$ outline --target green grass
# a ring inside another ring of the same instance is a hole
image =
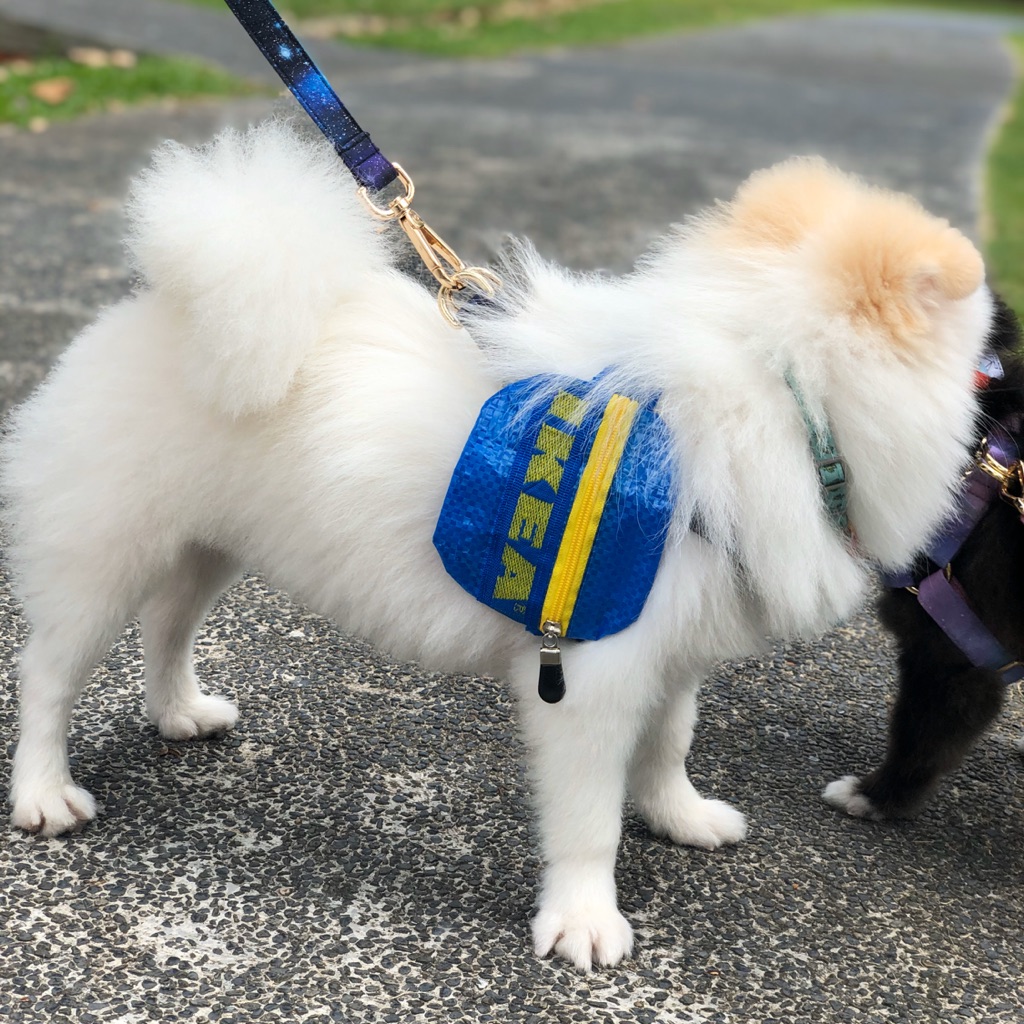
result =
[[[278,7],[292,23],[306,19],[363,16],[361,25],[355,24],[336,34],[353,42],[447,56],[495,56],[519,50],[561,46],[597,45],[637,36],[710,27],[776,15],[818,13],[840,9],[861,9],[887,6],[886,0],[569,0],[526,0],[529,16],[511,16],[509,0],[278,0]],[[1024,13],[1023,0],[904,0],[902,5],[979,12],[985,11]],[[178,0],[225,11],[223,0]],[[301,23],[296,33],[302,38]]]
[[[113,105],[135,104],[167,98],[191,98],[210,95],[242,95],[266,92],[261,88],[193,60],[140,56],[133,67],[87,67],[63,58],[49,58],[31,61],[0,64],[0,122],[24,127],[109,109]],[[48,102],[33,94],[33,86],[56,82],[57,90],[68,94],[57,102]]]
[[[987,192],[986,256],[991,281],[1012,308],[1024,316],[1024,173],[1024,80],[1018,75],[1017,89],[1005,112],[1005,120],[990,152],[987,170]],[[1019,65],[1024,61],[1024,34],[1009,38]]]

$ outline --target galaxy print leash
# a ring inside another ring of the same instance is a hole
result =
[[[270,0],[225,0],[226,4],[274,70],[340,156],[360,187],[359,193],[377,219],[398,221],[428,269],[439,283],[438,306],[446,321],[458,328],[461,303],[490,297],[500,285],[499,277],[486,268],[466,266],[440,236],[429,227],[410,206],[415,190],[412,181],[399,164],[389,162],[347,109]],[[398,180],[405,192],[382,207],[370,197]]]
[[[341,101],[325,77],[319,70],[269,0],[225,0],[226,4],[266,59],[320,130],[332,144],[358,184],[378,193],[398,177],[395,167],[383,155]]]

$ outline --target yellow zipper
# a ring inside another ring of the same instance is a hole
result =
[[[614,394],[605,408],[596,437],[582,474],[557,554],[543,605],[541,620],[542,633],[551,633],[549,626],[556,626],[561,637],[567,635],[570,622],[613,478],[622,455],[640,403],[625,396]]]

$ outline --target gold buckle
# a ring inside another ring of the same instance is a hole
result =
[[[421,259],[440,286],[437,298],[439,310],[447,322],[456,329],[461,327],[455,295],[469,284],[486,296],[492,296],[501,283],[497,275],[488,269],[480,267],[467,267],[448,244],[410,207],[415,193],[414,182],[397,162],[394,166],[406,194],[393,199],[386,207],[377,206],[370,198],[366,187],[359,188],[359,194],[373,215],[383,221],[397,220],[409,238]]]
[[[975,457],[976,466],[999,483],[1001,496],[1017,509],[1020,515],[1024,516],[1024,467],[1019,460],[1006,466],[997,461],[991,454],[988,448],[988,440],[986,436],[982,441]]]
[[[1016,462],[1010,468],[1007,477],[1001,484],[1001,496],[1011,504],[1022,517],[1024,517],[1024,465],[1020,462]]]
[[[948,562],[942,569],[943,574],[948,582],[953,582],[952,569],[952,563]],[[902,588],[915,596],[919,596],[919,587],[916,585],[908,585]]]
[[[1017,463],[1006,466],[996,460],[992,455],[988,446],[988,440],[987,435],[982,441],[975,455],[975,464],[982,471],[999,482],[1001,486],[1005,487],[1017,468]]]

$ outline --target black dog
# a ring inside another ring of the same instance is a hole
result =
[[[899,691],[889,725],[888,749],[882,765],[862,778],[847,776],[825,788],[826,801],[854,815],[876,819],[911,816],[920,809],[945,775],[958,766],[1004,705],[1008,686],[1000,671],[976,667],[926,612],[912,591],[896,585],[887,589],[879,603],[880,618],[897,639],[899,650]],[[952,560],[950,574],[958,581],[972,610],[1012,659],[1024,659],[1024,574],[1016,570],[1024,565],[1024,526],[1020,510],[997,494]],[[1024,358],[1020,351],[1021,334],[1015,315],[1000,301],[990,344],[1003,366],[1003,378],[994,378],[979,392],[981,411],[976,441],[979,447],[994,422],[1002,426],[1015,460],[1024,448],[1021,423],[1024,418]],[[943,567],[924,558],[914,567],[913,580],[918,580]]]

